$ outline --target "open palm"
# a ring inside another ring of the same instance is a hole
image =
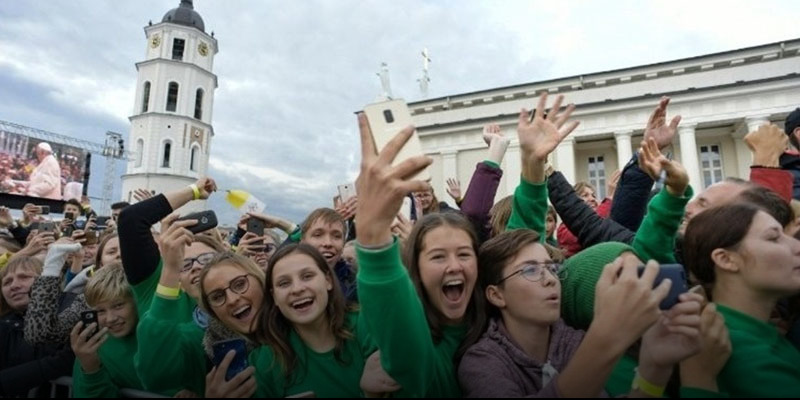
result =
[[[575,108],[571,103],[562,114],[558,112],[563,100],[563,94],[557,97],[549,114],[544,116],[547,97],[546,91],[540,97],[534,118],[530,120],[528,112],[523,109],[520,114],[517,130],[520,146],[524,153],[538,161],[546,160],[547,156],[557,147],[560,142],[578,126],[578,122],[574,121],[566,125],[564,125]]]
[[[644,135],[644,140],[654,138],[659,148],[663,149],[671,144],[677,132],[678,125],[681,119],[680,115],[673,117],[669,125],[666,124],[666,113],[670,98],[665,96],[661,98],[658,106],[653,111],[648,121]]]

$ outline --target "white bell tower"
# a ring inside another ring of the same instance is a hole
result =
[[[181,0],[180,5],[166,13],[160,23],[150,24],[144,28],[147,41],[145,60],[136,64],[138,75],[135,101],[133,114],[129,117],[131,128],[127,147],[135,154],[122,178],[122,201],[134,202],[132,195],[136,189],[142,188],[161,193],[189,185],[198,178],[207,174],[211,140],[214,135],[212,120],[214,93],[217,86],[217,78],[213,71],[213,60],[218,51],[217,40],[206,33],[202,18],[194,9],[192,0]],[[185,207],[186,211],[204,210],[206,202],[194,201]]]

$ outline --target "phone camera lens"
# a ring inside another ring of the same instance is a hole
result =
[[[387,109],[388,110],[384,110],[383,113],[386,123],[393,123],[395,120],[393,116],[392,111]]]
[[[205,223],[209,222],[208,221],[207,217],[202,217],[201,219],[201,223],[205,224]]]

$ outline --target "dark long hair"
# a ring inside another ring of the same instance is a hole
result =
[[[470,238],[472,247],[477,259],[478,251],[478,240],[471,223],[458,213],[437,213],[425,215],[421,220],[417,222],[409,237],[403,250],[403,260],[423,305],[430,330],[435,343],[439,343],[443,339],[442,328],[444,317],[432,304],[421,280],[419,257],[423,247],[426,235],[436,228],[445,226],[461,230],[467,233]],[[456,355],[456,360],[460,358],[469,346],[476,342],[483,333],[486,324],[485,305],[484,295],[478,290],[473,289],[463,322],[468,328],[467,334]]]
[[[255,340],[259,343],[270,346],[288,381],[297,366],[298,358],[291,347],[289,336],[293,328],[292,322],[285,318],[276,304],[272,292],[274,282],[273,273],[276,263],[289,255],[297,253],[306,255],[312,258],[319,269],[332,283],[332,288],[328,293],[328,303],[325,310],[330,326],[330,330],[337,341],[333,352],[338,362],[345,364],[348,360],[343,360],[343,350],[346,341],[354,337],[346,322],[346,315],[348,311],[345,298],[335,275],[325,260],[313,246],[302,244],[290,244],[279,248],[269,261],[265,279],[265,291],[270,293],[264,296],[264,304],[260,312],[257,326],[254,333]]]

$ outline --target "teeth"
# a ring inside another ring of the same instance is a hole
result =
[[[234,311],[233,315],[236,317],[239,317],[251,308],[249,307],[251,306],[247,305],[241,307],[235,311]]]
[[[442,286],[447,287],[454,286],[463,285],[464,281],[459,279],[460,280],[455,280],[447,282]]]

